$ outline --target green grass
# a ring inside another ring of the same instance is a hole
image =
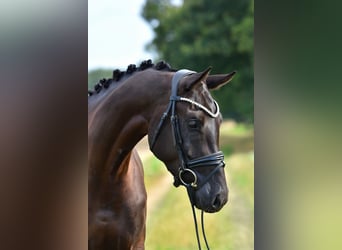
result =
[[[230,191],[228,204],[219,212],[214,214],[205,214],[205,225],[207,236],[211,249],[218,250],[242,250],[254,249],[254,186],[253,127],[244,125],[230,126],[224,123],[221,130],[221,147],[226,157],[227,166],[225,170],[228,184]],[[189,250],[197,249],[196,237],[190,204],[184,187],[174,188],[172,187],[157,205],[158,206],[154,213],[148,219],[147,226],[146,249],[153,250]],[[152,158],[148,158],[144,164],[146,166],[145,170],[146,180],[148,184],[148,188],[153,188],[154,183],[153,179],[158,179],[158,175],[169,174],[166,170],[165,166]],[[200,217],[200,213],[198,213],[198,220]]]
[[[153,156],[149,156],[143,163],[144,168],[145,184],[147,188],[149,188],[153,186],[158,180],[160,176],[164,175],[166,172],[167,171],[165,166],[164,163],[163,163],[155,157]]]
[[[220,135],[236,135],[234,136],[244,135],[248,134],[253,133],[254,128],[252,124],[237,123],[237,124],[234,123],[230,121],[225,121],[221,126],[220,131]]]

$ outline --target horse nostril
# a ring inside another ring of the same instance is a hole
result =
[[[212,207],[215,209],[217,209],[221,207],[222,203],[221,198],[220,200],[220,195],[217,195],[212,204]]]

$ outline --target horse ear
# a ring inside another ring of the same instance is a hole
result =
[[[194,86],[202,81],[206,81],[204,80],[208,77],[210,70],[211,72],[212,67],[208,67],[205,71],[197,73],[192,74],[185,78],[184,84],[184,88],[186,92],[187,91],[191,90]]]
[[[231,81],[236,73],[236,71],[234,71],[228,74],[225,74],[211,75],[207,77],[206,82],[208,89],[212,90],[217,89],[221,87]]]

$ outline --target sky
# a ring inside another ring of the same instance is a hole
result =
[[[145,50],[145,46],[153,39],[153,33],[151,29],[141,16],[142,7],[145,0],[88,0],[88,70],[100,68],[112,69],[119,68],[125,68],[132,63],[137,64],[146,59],[153,59],[153,55]]]

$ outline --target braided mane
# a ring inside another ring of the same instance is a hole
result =
[[[170,65],[166,62],[165,61],[161,61],[154,65],[151,59],[147,60],[144,60],[138,68],[135,64],[129,64],[125,72],[118,69],[114,69],[112,78],[105,79],[105,78],[101,79],[98,83],[96,83],[93,90],[88,90],[88,97],[101,92],[101,90],[106,89],[108,89],[111,84],[116,82],[116,83],[122,80],[127,78],[132,75],[136,72],[138,71],[142,71],[151,68],[156,70],[165,71],[177,71],[173,69],[172,69]]]

